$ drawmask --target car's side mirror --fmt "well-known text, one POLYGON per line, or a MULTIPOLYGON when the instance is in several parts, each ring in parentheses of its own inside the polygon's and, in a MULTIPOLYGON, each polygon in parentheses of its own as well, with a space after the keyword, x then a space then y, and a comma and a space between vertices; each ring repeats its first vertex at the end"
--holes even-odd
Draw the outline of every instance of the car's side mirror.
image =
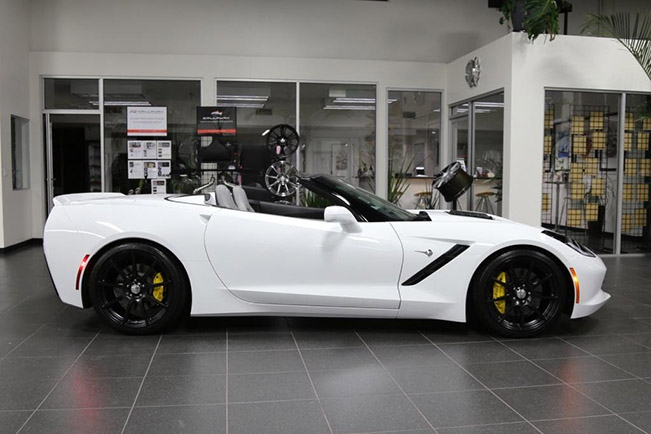
POLYGON ((338 223, 348 232, 361 232, 361 227, 354 216, 347 208, 340 206, 330 206, 325 209, 324 214, 324 220, 327 222, 333 222, 338 223))

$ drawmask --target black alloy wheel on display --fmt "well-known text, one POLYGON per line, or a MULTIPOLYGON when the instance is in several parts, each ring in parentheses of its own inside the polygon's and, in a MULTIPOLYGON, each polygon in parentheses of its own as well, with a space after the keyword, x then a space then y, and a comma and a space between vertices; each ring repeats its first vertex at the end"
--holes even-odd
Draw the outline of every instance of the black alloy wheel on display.
POLYGON ((188 301, 188 286, 184 275, 169 254, 158 248, 148 244, 131 242, 116 246, 103 253, 92 268, 89 280, 89 293, 92 304, 99 316, 111 326, 122 333, 137 335, 158 332, 175 324, 185 312, 188 301))
POLYGON ((271 128, 266 134, 266 146, 269 152, 275 156, 276 158, 283 159, 288 157, 295 153, 298 148, 300 140, 299 136, 295 128, 290 125, 284 124, 280 124, 271 128))
POLYGON ((497 256, 484 267, 474 281, 472 294, 474 309, 481 323, 491 331, 507 337, 523 338, 537 335, 552 326, 563 311, 567 296, 567 282, 560 267, 550 258, 539 251, 520 249, 505 252, 497 256))

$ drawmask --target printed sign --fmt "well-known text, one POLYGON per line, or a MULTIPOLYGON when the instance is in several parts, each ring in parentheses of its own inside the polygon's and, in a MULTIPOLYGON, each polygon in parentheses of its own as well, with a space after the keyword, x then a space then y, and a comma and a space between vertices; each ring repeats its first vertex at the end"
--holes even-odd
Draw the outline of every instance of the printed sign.
POLYGON ((152 194, 165 194, 166 192, 166 179, 152 179, 151 182, 151 190, 152 194))
POLYGON ((127 136, 167 136, 167 107, 140 107, 127 107, 127 136))
POLYGON ((237 132, 236 123, 236 117, 237 109, 234 107, 197 107, 197 134, 202 135, 235 136, 237 132))
POLYGON ((157 153, 156 158, 161 159, 171 159, 172 157, 172 142, 168 140, 162 141, 158 140, 160 141, 155 142, 157 143, 157 153))

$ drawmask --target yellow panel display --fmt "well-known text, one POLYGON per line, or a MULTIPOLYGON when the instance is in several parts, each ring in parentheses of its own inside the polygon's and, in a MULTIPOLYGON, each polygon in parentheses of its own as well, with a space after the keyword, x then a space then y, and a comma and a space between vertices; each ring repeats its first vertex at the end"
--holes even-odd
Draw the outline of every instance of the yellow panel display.
POLYGON ((647 202, 649 199, 649 185, 645 184, 637 184, 637 201, 643 202, 647 202))
POLYGON ((628 112, 630 113, 626 113, 625 122, 625 130, 634 130, 635 128, 635 122, 633 114, 633 113, 628 112))
POLYGON ((545 212, 550 211, 551 209, 551 204, 550 197, 549 193, 543 193, 542 200, 542 211, 545 212))
POLYGON ((590 130, 602 130, 604 127, 604 113, 599 111, 594 111, 590 113, 590 121, 589 126, 590 130))
POLYGON ((590 194, 593 196, 603 196, 605 192, 605 180, 602 178, 594 178, 591 183, 591 187, 590 194))
POLYGON ((580 163, 571 163, 570 166, 570 175, 569 177, 570 181, 582 181, 583 179, 583 169, 580 163))
POLYGON ((635 226, 640 227, 645 227, 647 223, 647 210, 645 209, 639 209, 635 210, 635 226))
POLYGON ((544 138, 544 154, 551 154, 552 150, 552 136, 550 135, 546 135, 544 138))
POLYGON ((640 150, 648 150, 649 148, 649 132, 645 131, 638 131, 637 134, 637 149, 640 150))
POLYGON ((545 113, 545 120, 544 125, 545 123, 544 129, 549 129, 553 128, 554 116, 554 111, 552 110, 546 110, 545 113))
POLYGON ((596 176, 598 172, 598 159, 596 158, 585 158, 584 161, 584 172, 587 176, 588 175, 596 176))
POLYGON ((582 210, 580 209, 568 209, 567 214, 567 225, 569 226, 573 226, 577 227, 582 225, 582 210))
POLYGON ((625 170, 624 168, 625 175, 630 176, 635 176, 637 173, 637 159, 626 159, 625 162, 625 170))
POLYGON ((624 149, 628 151, 632 150, 633 148, 633 134, 630 132, 625 132, 624 137, 624 149))
POLYGON ((585 184, 582 182, 574 182, 571 184, 570 197, 571 199, 576 200, 580 200, 584 198, 585 192, 585 184))
POLYGON ((598 219, 598 203, 589 203, 585 205, 585 220, 588 221, 597 221, 598 219))
POLYGON ((567 225, 570 226, 579 227, 582 225, 583 221, 583 211, 582 209, 578 209, 574 208, 576 209, 568 209, 567 212, 567 225))
POLYGON ((630 213, 623 213, 622 216, 622 230, 627 231, 631 230, 634 226, 634 214, 630 213))
POLYGON ((572 153, 575 154, 581 155, 585 155, 587 151, 586 148, 586 136, 577 134, 572 136, 572 153))
POLYGON ((635 198, 635 184, 631 184, 627 183, 623 185, 623 189, 622 196, 623 201, 633 201, 635 198))
POLYGON ((585 129, 585 120, 583 116, 579 116, 575 115, 576 116, 572 116, 572 124, 571 133, 574 134, 583 134, 585 129))
POLYGON ((597 150, 604 150, 606 147, 606 136, 605 132, 601 131, 594 131, 596 132, 592 132, 592 149, 597 150))
POLYGON ((644 118, 643 120, 643 124, 642 129, 645 130, 651 130, 651 118, 644 118))
POLYGON ((651 176, 651 159, 640 159, 639 162, 639 174, 642 176, 651 176))

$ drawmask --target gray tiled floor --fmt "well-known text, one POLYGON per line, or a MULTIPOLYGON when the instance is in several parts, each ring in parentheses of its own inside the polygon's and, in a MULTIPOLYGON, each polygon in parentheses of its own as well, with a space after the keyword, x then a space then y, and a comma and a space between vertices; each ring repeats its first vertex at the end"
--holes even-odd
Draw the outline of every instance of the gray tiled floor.
POLYGON ((606 258, 609 269, 605 287, 613 296, 611 302, 593 317, 578 321, 562 320, 552 332, 533 340, 499 339, 465 325, 433 321, 402 321, 290 318, 190 319, 163 336, 123 337, 102 326, 92 311, 63 306, 52 290, 40 248, 33 247, 0 256, 0 433, 142 433, 380 433, 630 433, 651 432, 651 257, 606 258))

